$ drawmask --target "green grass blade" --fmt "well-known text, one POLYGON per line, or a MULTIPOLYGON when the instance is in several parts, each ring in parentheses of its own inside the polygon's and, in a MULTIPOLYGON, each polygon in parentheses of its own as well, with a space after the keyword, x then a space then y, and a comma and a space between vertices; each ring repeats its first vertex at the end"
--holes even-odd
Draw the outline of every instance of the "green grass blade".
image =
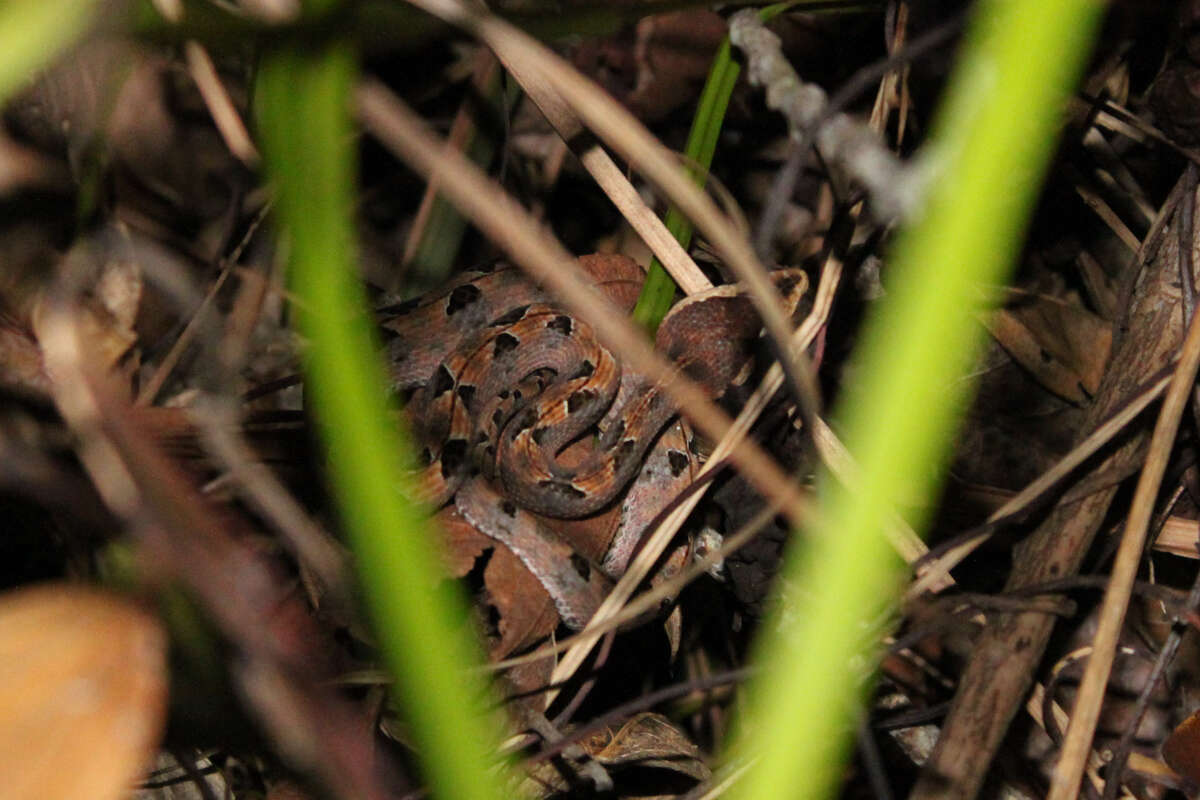
POLYGON ((43 66, 61 51, 73 43, 92 23, 96 0, 58 0, 35 2, 28 0, 8 0, 0 4, 0 102, 5 101, 32 78, 35 70, 43 66))
MULTIPOLYGON (((689 169, 698 183, 702 184, 711 165, 726 110, 741 68, 732 58, 730 42, 726 36, 717 52, 701 95, 685 149, 690 164, 689 169)), ((669 309, 677 287, 656 256, 652 261, 637 304, 633 312, 633 320, 649 330, 654 331, 669 309)), ((690 221, 673 206, 668 209, 665 221, 666 228, 684 248, 689 246, 693 231, 690 221)))
MULTIPOLYGON (((733 58, 729 39, 726 35, 717 51, 701 94, 685 148, 689 171, 698 184, 703 185, 711 166, 730 99, 742 68, 733 58)), ((653 332, 668 311, 674 298, 676 286, 656 256, 652 261, 632 316, 635 322, 653 332)), ((690 221, 672 205, 664 218, 667 229, 685 249, 690 245, 693 231, 690 221)), ((797 0, 766 7, 760 13, 761 18, 765 21, 798 4, 797 0)))
POLYGON ((806 544, 792 552, 784 575, 792 601, 784 618, 781 602, 766 625, 755 656, 764 669, 750 687, 746 735, 737 752, 758 759, 731 796, 740 800, 774 797, 819 798, 831 796, 838 784, 874 656, 862 645, 870 636, 863 623, 888 610, 903 575, 882 534, 889 508, 901 497, 932 497, 940 485, 942 466, 968 394, 963 370, 977 351, 983 332, 973 316, 979 309, 978 286, 1004 281, 1018 250, 1061 123, 1063 101, 1079 75, 1103 6, 1089 0, 987 0, 981 3, 935 126, 931 145, 941 168, 922 219, 896 242, 889 271, 889 295, 868 324, 851 384, 837 414, 848 446, 861 465, 863 483, 853 494, 824 479, 821 520, 806 544))
POLYGON ((263 59, 257 89, 261 145, 276 191, 279 221, 288 231, 289 283, 295 295, 298 326, 308 341, 304 364, 320 431, 327 447, 329 473, 345 529, 356 555, 362 584, 386 661, 397 678, 396 693, 416 740, 425 776, 435 797, 457 800, 500 798, 505 779, 486 769, 498 742, 482 707, 488 693, 470 671, 480 660, 457 585, 444 580, 425 509, 405 501, 401 489, 407 482, 405 448, 387 407, 384 377, 364 293, 357 279, 353 223, 354 137, 348 115, 350 90, 357 73, 353 54, 346 48, 277 50, 263 59))

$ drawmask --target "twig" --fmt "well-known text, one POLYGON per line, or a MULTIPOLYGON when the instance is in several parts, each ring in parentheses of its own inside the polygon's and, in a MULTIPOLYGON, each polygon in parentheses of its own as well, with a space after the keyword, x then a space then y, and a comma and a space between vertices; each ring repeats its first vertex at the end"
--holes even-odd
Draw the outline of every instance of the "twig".
POLYGON ((1200 315, 1193 315, 1178 365, 1169 388, 1152 437, 1149 451, 1136 489, 1127 523, 1112 571, 1112 580, 1101 607, 1098 625, 1093 644, 1094 651, 1081 683, 1073 717, 1052 782, 1049 800, 1067 800, 1077 790, 1100 710, 1120 630, 1128 605, 1131 589, 1141 557, 1155 500, 1200 363, 1200 315))
POLYGON ((843 170, 867 189, 877 218, 884 222, 912 217, 919 208, 931 173, 927 162, 920 161, 908 166, 886 148, 870 128, 840 113, 826 117, 827 95, 821 87, 801 80, 782 54, 780 38, 764 25, 757 11, 747 9, 735 13, 730 19, 730 42, 745 52, 748 60, 747 74, 751 83, 765 88, 768 106, 782 113, 788 122, 791 136, 798 144, 813 141, 827 162, 843 170))
POLYGON ((207 107, 215 125, 231 153, 245 165, 252 169, 258 166, 260 158, 246 127, 227 91, 221 81, 211 57, 203 46, 196 41, 190 40, 185 43, 185 54, 189 71, 207 107))
POLYGON ((1174 623, 1136 702, 1133 718, 1126 727, 1113 754, 1110 764, 1109 779, 1102 796, 1103 800, 1114 800, 1133 745, 1133 741, 1148 708, 1152 694, 1175 655, 1182 641, 1182 626, 1178 624, 1200 607, 1200 572, 1198 572, 1182 609, 1174 615, 1174 623))

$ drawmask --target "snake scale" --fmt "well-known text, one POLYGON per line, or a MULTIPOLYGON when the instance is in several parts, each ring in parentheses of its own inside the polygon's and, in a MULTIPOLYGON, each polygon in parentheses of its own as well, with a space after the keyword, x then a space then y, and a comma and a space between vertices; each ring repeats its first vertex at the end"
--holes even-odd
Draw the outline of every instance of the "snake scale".
MULTIPOLYGON (((691 479, 696 466, 683 429, 664 388, 632 370, 622 370, 619 357, 605 349, 586 323, 564 312, 516 269, 502 268, 488 273, 472 272, 418 299, 380 306, 392 390, 408 398, 406 409, 424 453, 419 492, 435 507, 449 503, 480 532, 506 545, 546 588, 564 622, 575 629, 584 625, 612 582, 623 573, 649 523, 691 479), (577 554, 553 529, 555 521, 590 517, 621 499, 602 553, 577 554)), ((733 286, 723 286, 676 303, 659 327, 655 345, 685 374, 715 398, 748 373, 761 324, 748 299, 733 286)), ((631 310, 643 280, 641 267, 622 255, 590 255, 577 260, 589 279, 620 309, 631 310)), ((775 284, 793 309, 807 288, 806 276, 799 269, 773 272, 775 284)))

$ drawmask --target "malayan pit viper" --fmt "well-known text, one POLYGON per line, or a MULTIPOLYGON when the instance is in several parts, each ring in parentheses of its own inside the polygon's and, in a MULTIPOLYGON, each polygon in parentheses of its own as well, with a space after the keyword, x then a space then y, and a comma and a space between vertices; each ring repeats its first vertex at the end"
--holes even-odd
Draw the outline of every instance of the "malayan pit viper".
MULTIPOLYGON (((696 466, 682 425, 672 422, 677 412, 662 388, 638 373, 621 369, 619 358, 601 345, 589 325, 565 313, 515 268, 483 273, 468 273, 422 298, 378 308, 385 335, 392 390, 410 398, 406 407, 426 462, 419 479, 420 493, 435 507, 451 502, 478 531, 510 548, 548 591, 564 623, 580 629, 630 561, 649 523, 691 481, 696 466), (553 520, 590 516, 620 502, 604 552, 582 557, 550 528, 553 520)), ((655 346, 714 398, 747 373, 761 325, 750 301, 733 286, 724 286, 677 302, 659 326, 655 346)), ((644 275, 638 264, 621 255, 590 255, 577 260, 589 279, 621 310, 632 309, 644 275)), ((793 309, 806 290, 805 273, 791 268, 773 273, 774 283, 793 309)))

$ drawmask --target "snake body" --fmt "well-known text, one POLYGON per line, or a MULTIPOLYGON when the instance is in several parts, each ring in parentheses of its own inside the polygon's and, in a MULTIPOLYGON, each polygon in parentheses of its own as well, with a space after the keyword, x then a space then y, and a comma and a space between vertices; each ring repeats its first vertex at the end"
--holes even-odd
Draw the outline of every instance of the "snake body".
MULTIPOLYGON (((588 324, 563 312, 515 270, 505 269, 490 273, 467 275, 419 301, 381 308, 384 329, 394 337, 387 346, 393 390, 412 395, 406 408, 424 449, 426 464, 420 475, 421 494, 437 507, 453 498, 460 513, 485 534, 506 544, 547 588, 565 622, 575 628, 583 624, 605 592, 608 580, 622 574, 648 523, 691 477, 694 462, 678 424, 663 432, 676 413, 663 387, 636 373, 622 370, 619 358, 602 346, 588 324), (595 560, 600 570, 563 557, 545 518, 575 519, 595 514, 624 496, 608 549, 595 560)), ((724 286, 676 303, 660 326, 655 344, 681 371, 717 398, 745 369, 761 325, 749 301, 733 286, 724 286)), ((578 261, 591 279, 618 307, 631 308, 643 277, 639 266, 622 256, 584 256, 578 261)), ((774 272, 775 282, 786 297, 796 300, 807 285, 801 270, 774 272)))

